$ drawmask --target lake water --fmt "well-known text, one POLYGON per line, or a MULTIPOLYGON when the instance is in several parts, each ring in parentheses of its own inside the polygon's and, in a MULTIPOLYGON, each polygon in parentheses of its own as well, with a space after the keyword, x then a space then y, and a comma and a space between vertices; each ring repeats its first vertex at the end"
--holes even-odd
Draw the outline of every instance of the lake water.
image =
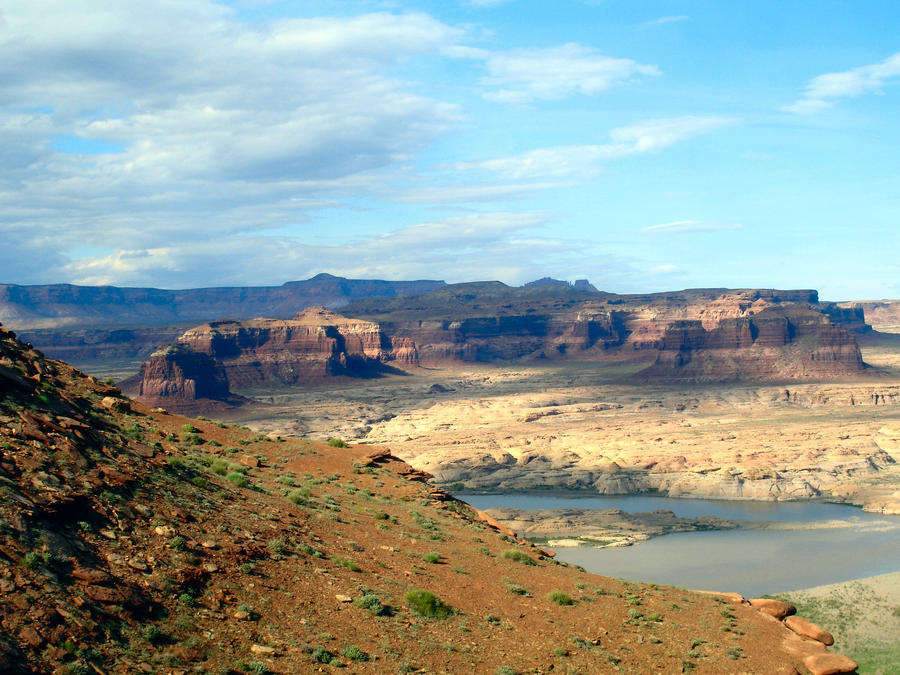
POLYGON ((754 502, 636 496, 569 497, 520 494, 466 495, 457 497, 480 509, 496 508, 541 509, 573 508, 604 509, 617 508, 627 512, 670 510, 680 517, 715 516, 735 520, 768 521, 789 529, 719 531, 670 534, 628 547, 600 549, 585 547, 556 549, 558 559, 581 566, 591 572, 610 576, 697 589, 736 591, 750 597, 900 571, 900 517, 866 513, 852 506, 814 502, 754 502))

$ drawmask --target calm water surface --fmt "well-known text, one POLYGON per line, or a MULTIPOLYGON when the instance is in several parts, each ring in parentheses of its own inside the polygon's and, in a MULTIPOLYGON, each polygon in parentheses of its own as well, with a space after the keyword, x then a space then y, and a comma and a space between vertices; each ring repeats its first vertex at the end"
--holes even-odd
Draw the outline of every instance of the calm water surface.
POLYGON ((748 596, 773 593, 900 571, 900 517, 866 513, 853 506, 812 502, 747 502, 638 496, 565 497, 540 495, 500 494, 496 495, 457 495, 478 509, 499 508, 537 509, 582 508, 603 509, 618 508, 628 512, 645 512, 659 509, 670 510, 681 517, 715 516, 730 519, 804 524, 815 529, 716 531, 671 534, 628 547, 602 549, 584 548, 558 548, 558 559, 582 566, 589 571, 605 575, 691 588, 740 592, 748 596))

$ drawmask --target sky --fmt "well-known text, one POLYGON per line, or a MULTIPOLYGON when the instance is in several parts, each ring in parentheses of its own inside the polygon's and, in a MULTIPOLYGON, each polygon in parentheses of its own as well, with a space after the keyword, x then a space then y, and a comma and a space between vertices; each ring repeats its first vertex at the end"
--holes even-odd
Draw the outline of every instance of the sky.
POLYGON ((755 0, 408 0, 233 0, 11 0, 0 5, 0 283, 67 283, 176 288, 229 285, 275 285, 325 272, 352 278, 490 280, 519 284, 541 277, 588 279, 601 290, 623 293, 702 287, 817 288, 824 300, 900 298, 900 20, 895 0, 755 0))

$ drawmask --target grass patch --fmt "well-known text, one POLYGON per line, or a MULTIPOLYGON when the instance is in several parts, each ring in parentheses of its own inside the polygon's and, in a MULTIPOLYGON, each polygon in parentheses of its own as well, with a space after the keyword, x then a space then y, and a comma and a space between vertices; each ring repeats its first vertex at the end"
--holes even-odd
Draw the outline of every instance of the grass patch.
POLYGON ((500 554, 503 558, 531 566, 536 566, 539 564, 533 558, 518 549, 506 549, 500 554))
POLYGON ((562 606, 569 606, 575 604, 574 600, 567 594, 558 590, 553 590, 546 595, 547 599, 556 604, 562 606))
POLYGON ((407 604, 412 612, 419 616, 426 618, 441 619, 446 619, 452 616, 456 613, 455 609, 445 603, 438 597, 429 591, 420 589, 413 589, 406 593, 405 598, 407 604))

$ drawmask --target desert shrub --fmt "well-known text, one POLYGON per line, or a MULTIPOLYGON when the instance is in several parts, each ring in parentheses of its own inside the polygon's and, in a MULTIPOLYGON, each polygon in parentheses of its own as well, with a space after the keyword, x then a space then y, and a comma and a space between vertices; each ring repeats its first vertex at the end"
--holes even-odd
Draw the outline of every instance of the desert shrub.
POLYGON ((298 546, 298 550, 305 554, 315 557, 320 558, 324 557, 324 553, 321 551, 307 544, 303 543, 298 546))
POLYGON ((547 594, 548 599, 558 605, 563 606, 573 605, 575 603, 570 596, 563 592, 555 589, 547 594))
POLYGON ((218 475, 225 476, 228 472, 228 463, 224 461, 219 459, 214 459, 210 464, 210 470, 214 473, 218 475))
POLYGON ((180 536, 176 536, 169 539, 168 544, 170 548, 177 551, 181 551, 185 550, 186 546, 186 539, 180 536))
POLYGON ((207 480, 201 476, 196 476, 191 479, 191 481, 194 485, 202 488, 207 486, 208 484, 207 480))
POLYGON ((433 551, 428 553, 423 556, 424 561, 434 564, 438 563, 440 561, 441 557, 440 553, 433 551))
POLYGON ((248 486, 249 482, 245 475, 237 471, 233 471, 228 473, 225 477, 226 479, 238 487, 244 488, 248 486))
POLYGON ((195 426, 191 424, 186 424, 181 427, 182 431, 191 434, 197 434, 201 433, 201 430, 195 426))
POLYGON ((527 565, 534 566, 538 564, 535 560, 523 552, 517 549, 506 549, 500 554, 503 558, 515 561, 527 565))
POLYGON ((454 609, 445 603, 438 597, 428 591, 420 589, 413 589, 406 593, 405 598, 407 604, 414 613, 425 618, 446 619, 456 613, 454 609))
POLYGON ((309 495, 309 490, 303 489, 296 489, 289 492, 287 496, 288 500, 297 505, 303 506, 307 504, 307 499, 309 495))
POLYGON ((343 439, 339 438, 330 438, 327 442, 328 445, 332 447, 343 448, 349 447, 347 443, 343 439))
POLYGON ((369 661, 370 659, 369 655, 354 645, 350 645, 341 651, 341 655, 353 661, 362 662, 369 661))
POLYGON ((371 593, 368 593, 354 600, 353 604, 357 607, 368 610, 373 616, 388 616, 391 612, 390 608, 382 603, 376 595, 371 593))
POLYGON ((324 647, 318 646, 311 648, 311 658, 313 663, 326 664, 330 664, 336 657, 324 647))
POLYGON ((350 560, 342 558, 335 556, 333 559, 335 563, 351 571, 356 572, 360 571, 361 569, 356 563, 350 560))
POLYGON ((148 642, 154 642, 159 639, 160 635, 159 629, 156 625, 148 624, 141 629, 141 635, 144 640, 148 642))

